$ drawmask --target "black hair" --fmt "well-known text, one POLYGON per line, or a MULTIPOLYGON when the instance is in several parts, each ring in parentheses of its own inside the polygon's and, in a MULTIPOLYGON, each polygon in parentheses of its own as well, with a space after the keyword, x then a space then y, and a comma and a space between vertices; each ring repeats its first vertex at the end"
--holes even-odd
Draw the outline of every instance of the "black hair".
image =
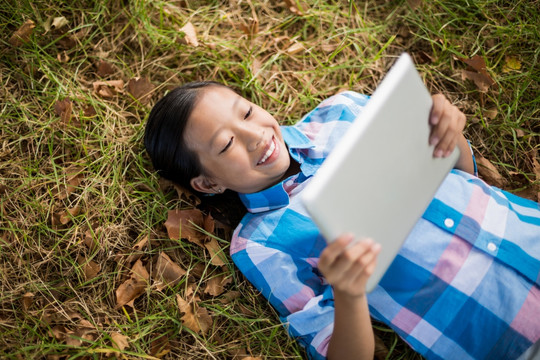
MULTIPOLYGON (((191 190, 198 195, 202 194, 191 187, 190 180, 204 173, 201 163, 195 152, 188 148, 184 139, 185 129, 194 108, 203 89, 213 86, 229 87, 220 83, 211 81, 201 81, 188 83, 173 90, 157 102, 151 111, 145 128, 144 145, 151 159, 154 169, 163 177, 191 190)), ((246 208, 240 200, 236 192, 226 190, 222 195, 201 197, 202 203, 197 207, 212 214, 215 219, 233 228, 238 224, 246 212, 246 208)))
POLYGON ((186 126, 199 97, 201 90, 211 86, 227 86, 213 81, 202 81, 188 83, 173 90, 157 102, 151 111, 145 128, 144 145, 151 159, 154 168, 161 176, 197 193, 191 186, 190 181, 193 178, 203 174, 203 169, 197 155, 187 147, 184 137, 186 126))

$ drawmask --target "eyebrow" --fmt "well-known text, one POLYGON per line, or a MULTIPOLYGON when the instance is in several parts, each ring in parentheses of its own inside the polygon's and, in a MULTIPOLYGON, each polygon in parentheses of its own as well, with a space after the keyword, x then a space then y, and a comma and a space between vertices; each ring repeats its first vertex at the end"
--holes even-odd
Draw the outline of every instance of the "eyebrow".
MULTIPOLYGON (((237 109, 239 103, 243 98, 239 95, 235 93, 236 97, 231 107, 231 112, 235 113, 236 107, 237 109)), ((212 136, 210 140, 210 145, 212 150, 215 146, 215 144, 214 143, 217 137, 221 132, 222 131, 222 127, 220 127, 212 136)))

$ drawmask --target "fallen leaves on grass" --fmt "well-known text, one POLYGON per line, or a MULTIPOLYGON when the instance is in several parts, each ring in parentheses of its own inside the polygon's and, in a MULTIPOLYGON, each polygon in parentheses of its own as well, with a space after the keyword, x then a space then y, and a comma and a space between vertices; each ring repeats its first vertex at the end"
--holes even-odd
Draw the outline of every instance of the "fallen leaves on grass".
POLYGON ((513 71, 519 71, 521 68, 521 62, 518 57, 512 56, 506 56, 505 58, 505 62, 502 69, 503 73, 507 73, 513 71))
POLYGON ((128 257, 126 260, 127 263, 131 263, 135 261, 140 259, 144 253, 144 249, 146 248, 148 241, 148 236, 144 236, 141 240, 134 245, 132 249, 133 251, 128 257))
POLYGON ((305 51, 305 48, 303 44, 297 42, 295 43, 294 43, 286 50, 288 54, 292 55, 305 51))
POLYGON ((68 208, 62 212, 54 214, 56 216, 53 216, 53 221, 52 225, 56 226, 61 225, 67 225, 70 221, 71 223, 72 218, 80 214, 82 208, 78 205, 73 206, 75 207, 68 208))
POLYGON ((124 80, 109 80, 107 81, 94 81, 93 86, 94 92, 98 95, 103 98, 113 98, 117 94, 123 92, 124 84, 124 80))
POLYGON ((204 224, 203 214, 200 210, 194 209, 182 210, 177 209, 168 211, 168 217, 164 225, 165 225, 170 239, 177 240, 183 238, 204 248, 204 241, 206 237, 198 228, 203 228, 204 224))
POLYGON ((95 252, 100 246, 97 236, 93 237, 92 231, 88 230, 86 230, 84 234, 83 240, 83 244, 84 243, 91 253, 95 252))
POLYGON ((181 318, 183 325, 191 330, 196 333, 206 334, 210 328, 212 324, 212 319, 209 314, 206 308, 198 306, 195 302, 189 302, 185 300, 178 294, 176 296, 179 310, 184 314, 181 318))
POLYGON ((74 192, 84 179, 83 170, 81 166, 73 165, 66 168, 64 177, 66 181, 55 188, 52 191, 53 196, 59 200, 63 200, 67 198, 74 192))
POLYGON ((110 334, 112 341, 112 346, 113 348, 121 351, 122 350, 126 349, 129 345, 128 337, 118 332, 113 332, 110 334))
POLYGON ((294 14, 299 16, 303 16, 306 11, 307 11, 309 7, 308 6, 305 2, 301 2, 297 0, 285 0, 285 4, 288 9, 294 14))
POLYGON ((476 160, 478 167, 478 172, 480 177, 490 184, 500 188, 504 187, 507 183, 506 179, 502 177, 502 176, 495 166, 487 159, 480 155, 476 155, 476 160))
POLYGON ((486 64, 484 58, 479 55, 476 55, 469 59, 461 58, 461 60, 467 64, 472 70, 462 70, 462 80, 472 80, 480 91, 485 92, 488 90, 491 85, 495 84, 495 82, 492 78, 487 72, 486 64))
POLYGON ((225 287, 232 282, 232 278, 226 273, 221 274, 213 277, 209 279, 204 290, 204 292, 208 294, 213 296, 217 296, 221 294, 225 291, 225 287))
POLYGON ((169 286, 173 286, 177 284, 180 280, 187 272, 177 264, 172 261, 168 255, 163 252, 160 252, 154 268, 153 276, 156 281, 156 288, 160 291, 169 286))
POLYGON ((150 82, 148 78, 134 78, 128 81, 127 88, 128 92, 136 99, 142 104, 147 104, 151 97, 155 86, 150 82))
POLYGON ((59 116, 63 124, 69 124, 71 119, 72 113, 72 103, 69 99, 65 99, 63 100, 57 100, 54 106, 55 113, 59 116))
POLYGON ((32 306, 34 298, 34 294, 32 292, 28 292, 24 294, 22 298, 22 304, 24 311, 26 311, 27 312, 30 308, 32 306))
POLYGON ((181 210, 177 209, 168 211, 168 217, 165 223, 169 238, 174 240, 185 239, 202 247, 207 249, 210 254, 210 260, 213 265, 220 266, 224 265, 224 261, 220 258, 221 248, 215 238, 209 238, 208 234, 213 234, 215 227, 215 223, 213 219, 210 215, 204 215, 200 210, 196 209, 181 210))
POLYGON ((135 299, 144 293, 148 283, 149 275, 146 269, 142 264, 141 260, 137 260, 137 261, 133 266, 131 270, 131 274, 128 280, 121 284, 116 291, 117 302, 116 309, 120 308, 125 305, 127 305, 133 308, 135 299))
POLYGON ((199 43, 197 37, 196 30, 194 26, 191 22, 188 22, 181 28, 179 30, 184 33, 183 42, 188 45, 190 45, 194 47, 198 47, 199 43))
POLYGON ((97 70, 96 72, 98 76, 103 78, 106 77, 115 73, 115 70, 112 64, 104 60, 101 60, 97 63, 96 68, 97 66, 97 70))
POLYGON ((28 41, 35 27, 35 23, 31 20, 27 19, 20 28, 13 33, 9 40, 10 44, 15 47, 19 47, 24 43, 28 41))
POLYGON ((209 252, 210 256, 210 261, 213 265, 217 266, 221 266, 225 264, 225 263, 221 258, 222 254, 222 250, 219 244, 215 238, 213 238, 208 241, 204 243, 205 247, 209 252))
POLYGON ((159 358, 161 358, 167 354, 171 351, 171 348, 168 337, 164 334, 155 334, 154 337, 151 342, 150 349, 150 355, 159 358))
POLYGON ((93 279, 98 275, 101 270, 101 265, 91 260, 87 260, 84 256, 80 255, 77 258, 77 260, 78 264, 82 267, 86 282, 93 279))

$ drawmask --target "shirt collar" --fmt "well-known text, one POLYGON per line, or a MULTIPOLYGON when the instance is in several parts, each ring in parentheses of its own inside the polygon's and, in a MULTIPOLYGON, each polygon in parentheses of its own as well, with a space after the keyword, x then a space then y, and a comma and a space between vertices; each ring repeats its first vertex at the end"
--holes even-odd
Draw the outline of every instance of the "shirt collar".
MULTIPOLYGON (((249 212, 255 213, 277 209, 288 205, 290 200, 289 195, 284 187, 284 181, 283 181, 269 188, 263 190, 259 192, 247 194, 239 193, 239 196, 249 212)), ((281 130, 283 138, 288 147, 289 152, 292 158, 301 164, 301 171, 304 172, 303 164, 305 155, 299 150, 312 148, 315 146, 307 136, 294 126, 282 126, 281 130)))

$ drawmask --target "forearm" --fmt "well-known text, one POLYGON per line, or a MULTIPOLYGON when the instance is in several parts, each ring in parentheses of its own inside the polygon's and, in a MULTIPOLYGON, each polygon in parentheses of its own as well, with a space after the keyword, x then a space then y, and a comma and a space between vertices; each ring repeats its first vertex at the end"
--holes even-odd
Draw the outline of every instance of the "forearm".
POLYGON ((366 296, 352 297, 334 290, 335 309, 333 334, 330 340, 327 357, 331 360, 362 359, 373 359, 374 353, 374 338, 366 296))
POLYGON ((471 174, 474 174, 474 165, 472 156, 470 148, 468 143, 464 136, 461 134, 458 140, 457 145, 460 151, 460 156, 455 166, 455 168, 465 171, 471 174))

